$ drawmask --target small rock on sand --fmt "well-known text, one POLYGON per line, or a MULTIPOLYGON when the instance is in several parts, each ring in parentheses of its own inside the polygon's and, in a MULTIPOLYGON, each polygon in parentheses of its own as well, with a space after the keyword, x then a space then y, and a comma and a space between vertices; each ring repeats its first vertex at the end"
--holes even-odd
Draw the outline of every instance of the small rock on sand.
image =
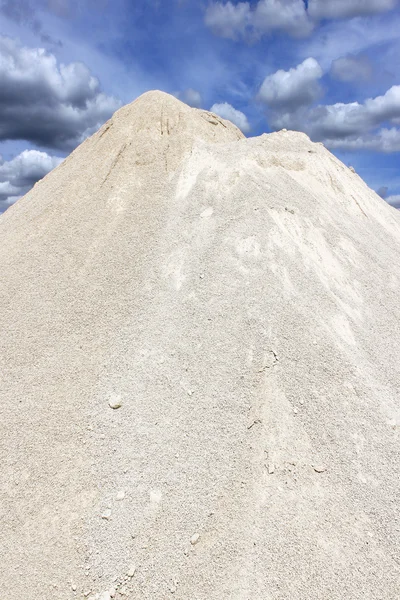
POLYGON ((122 405, 121 401, 119 400, 111 400, 113 401, 109 401, 109 407, 115 410, 120 408, 122 405))
POLYGON ((313 468, 315 472, 320 473, 326 472, 327 468, 325 465, 320 465, 316 464, 318 465, 312 465, 313 468))

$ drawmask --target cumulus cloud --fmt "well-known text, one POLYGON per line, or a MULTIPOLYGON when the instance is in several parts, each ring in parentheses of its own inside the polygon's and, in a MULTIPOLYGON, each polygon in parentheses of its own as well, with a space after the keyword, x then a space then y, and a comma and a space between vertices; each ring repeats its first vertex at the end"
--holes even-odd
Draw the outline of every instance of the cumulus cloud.
POLYGON ((189 88, 174 95, 178 98, 190 106, 196 108, 200 108, 202 104, 202 98, 200 92, 191 88, 189 88))
MULTIPOLYGON (((315 136, 336 139, 357 137, 368 141, 367 133, 386 123, 396 124, 400 118, 400 86, 392 86, 384 95, 368 99, 362 104, 357 102, 349 103, 337 103, 333 105, 320 106, 310 110, 307 116, 308 126, 315 136)), ((382 148, 388 145, 397 147, 399 140, 399 131, 395 128, 382 128, 380 132, 380 144, 382 148)), ((351 139, 347 139, 348 143, 352 143, 351 139)))
POLYGON ((0 156, 0 212, 1 212, 20 197, 29 191, 33 184, 44 177, 45 175, 62 162, 63 158, 49 155, 45 152, 34 150, 26 150, 9 161, 4 161, 0 156))
POLYGON ((400 130, 395 128, 388 129, 386 128, 381 128, 375 132, 363 135, 337 139, 333 138, 324 138, 324 143, 332 149, 353 150, 366 150, 385 153, 400 152, 400 130))
POLYGON ((225 102, 226 103, 215 104, 211 107, 210 111, 218 115, 222 118, 230 121, 236 125, 242 132, 246 134, 250 131, 250 125, 246 116, 244 113, 236 109, 230 104, 225 102))
POLYGON ((371 79, 372 73, 372 67, 370 61, 365 57, 348 56, 339 58, 332 63, 331 70, 331 76, 335 79, 345 82, 358 81, 367 81, 371 79))
POLYGON ((220 2, 211 3, 207 9, 205 15, 205 23, 215 34, 225 38, 235 39, 239 35, 244 35, 251 23, 252 15, 249 3, 245 2, 241 2, 235 6, 231 1, 224 4, 220 2))
POLYGON ((322 92, 318 82, 323 75, 323 71, 317 61, 313 58, 308 58, 296 67, 288 71, 280 70, 271 75, 267 76, 262 85, 258 94, 257 99, 271 108, 277 108, 280 110, 293 110, 299 107, 312 104, 322 92))
POLYGON ((339 103, 331 105, 312 105, 316 97, 318 88, 313 88, 319 77, 318 63, 312 59, 307 59, 303 64, 287 72, 280 71, 268 77, 264 82, 258 96, 267 106, 267 116, 270 126, 276 130, 284 128, 305 131, 314 141, 322 141, 332 149, 367 150, 389 153, 400 151, 400 130, 395 126, 400 124, 400 86, 393 86, 383 95, 367 99, 363 102, 339 103), (303 68, 307 62, 311 69, 303 68), (304 72, 308 76, 303 83, 304 72))
POLYGON ((101 92, 99 81, 94 77, 83 63, 58 64, 54 55, 40 48, 31 48, 23 47, 10 38, 0 37, 0 140, 23 139, 42 146, 64 150, 71 150, 104 123, 121 104, 118 100, 101 92))
POLYGON ((313 29, 313 25, 308 18, 303 0, 260 0, 252 13, 252 25, 258 34, 265 33, 272 31, 282 31, 294 37, 303 37, 309 35, 313 29))
POLYGON ((228 2, 216 1, 210 3, 205 13, 205 24, 217 35, 227 38, 235 39, 241 37, 256 37, 276 31, 280 31, 295 37, 304 37, 309 36, 320 20, 326 19, 349 19, 354 17, 371 15, 392 10, 397 4, 399 0, 307 0, 260 0, 254 5, 249 2, 234 3, 229 0, 228 2))

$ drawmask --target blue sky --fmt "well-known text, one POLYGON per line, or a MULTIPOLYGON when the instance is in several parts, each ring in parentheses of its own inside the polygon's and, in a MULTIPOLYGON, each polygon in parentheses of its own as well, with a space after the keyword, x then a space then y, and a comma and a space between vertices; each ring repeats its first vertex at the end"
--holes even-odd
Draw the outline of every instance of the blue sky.
POLYGON ((73 148, 94 131, 122 104, 130 102, 148 89, 160 89, 176 95, 194 106, 212 110, 232 120, 250 136, 283 128, 304 130, 314 141, 321 141, 348 165, 353 165, 370 186, 396 206, 400 204, 400 0, 255 0, 250 2, 191 0, 0 0, 0 211, 4 210, 65 157, 73 148))

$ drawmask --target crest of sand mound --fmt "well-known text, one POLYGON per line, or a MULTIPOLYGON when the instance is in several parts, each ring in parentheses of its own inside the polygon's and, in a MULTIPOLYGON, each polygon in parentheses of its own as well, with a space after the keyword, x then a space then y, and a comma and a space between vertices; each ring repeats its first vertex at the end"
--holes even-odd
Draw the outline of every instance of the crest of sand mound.
POLYGON ((369 190, 360 178, 326 150, 300 133, 282 132, 246 140, 233 125, 207 112, 191 109, 170 96, 152 91, 123 109, 0 218, 0 329, 0 454, 0 589, 7 600, 137 599, 224 600, 396 600, 399 596, 399 438, 400 338, 398 308, 400 293, 400 215, 369 190))

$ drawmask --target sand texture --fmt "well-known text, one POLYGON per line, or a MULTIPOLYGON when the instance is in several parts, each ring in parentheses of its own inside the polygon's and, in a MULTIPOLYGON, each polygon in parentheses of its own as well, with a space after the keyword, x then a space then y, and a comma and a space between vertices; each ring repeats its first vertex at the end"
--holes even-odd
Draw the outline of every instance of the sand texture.
POLYGON ((0 218, 0 600, 399 600, 400 592, 400 214, 369 189, 359 176, 304 134, 284 131, 246 140, 234 125, 160 92, 150 92, 124 108, 0 218))

